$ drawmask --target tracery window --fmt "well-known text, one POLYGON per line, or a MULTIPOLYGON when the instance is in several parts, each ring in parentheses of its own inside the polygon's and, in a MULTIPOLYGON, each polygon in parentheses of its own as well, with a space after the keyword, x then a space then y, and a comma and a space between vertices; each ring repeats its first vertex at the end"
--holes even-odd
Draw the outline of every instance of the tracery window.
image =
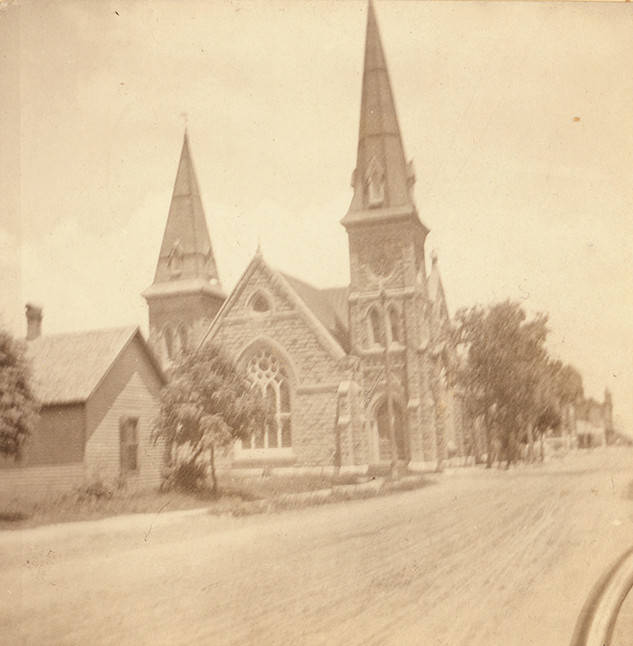
POLYGON ((287 374, 285 368, 276 356, 267 349, 261 349, 252 356, 247 365, 247 373, 254 387, 259 388, 268 404, 272 419, 262 430, 248 441, 243 441, 242 448, 282 448, 291 447, 292 443, 291 424, 291 397, 287 374))

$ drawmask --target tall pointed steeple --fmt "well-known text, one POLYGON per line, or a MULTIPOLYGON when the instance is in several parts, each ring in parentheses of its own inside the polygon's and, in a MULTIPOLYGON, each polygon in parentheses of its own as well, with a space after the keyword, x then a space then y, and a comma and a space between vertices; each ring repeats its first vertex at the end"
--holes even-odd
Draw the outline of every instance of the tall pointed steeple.
POLYGON ((202 278, 219 288, 219 277, 201 200, 196 176, 191 156, 187 131, 185 130, 184 138, 167 221, 155 274, 154 283, 191 278, 202 278))
MULTIPOLYGON (((348 292, 350 343, 353 352, 359 359, 360 383, 365 385, 366 417, 369 421, 370 445, 377 441, 377 460, 405 460, 431 462, 444 457, 444 447, 435 406, 436 400, 433 388, 436 361, 428 351, 432 318, 426 275, 425 242, 428 231, 419 218, 413 197, 413 167, 406 159, 391 86, 373 3, 369 0, 368 7, 356 169, 351 180, 354 193, 349 209, 342 222, 348 232, 350 283, 348 292)), ((435 267, 432 281, 439 290, 439 270, 435 267)))
POLYGON ((190 151, 188 134, 185 130, 178 168, 153 283, 142 294, 148 303, 150 330, 149 339, 166 369, 177 355, 180 349, 194 347, 215 316, 225 298, 221 285, 190 151))
POLYGON ((369 0, 368 7, 360 119, 356 167, 352 179, 354 194, 349 210, 343 221, 344 226, 362 220, 407 215, 416 213, 412 195, 414 176, 412 164, 406 161, 388 72, 372 0, 369 0))

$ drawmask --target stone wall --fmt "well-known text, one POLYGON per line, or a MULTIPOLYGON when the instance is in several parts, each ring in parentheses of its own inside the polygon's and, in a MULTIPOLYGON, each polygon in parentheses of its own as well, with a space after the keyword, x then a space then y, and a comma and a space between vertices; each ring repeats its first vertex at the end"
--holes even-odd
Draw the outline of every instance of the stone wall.
MULTIPOLYGON (((290 463, 301 465, 333 465, 336 454, 337 393, 340 383, 348 378, 349 371, 345 365, 345 356, 341 348, 336 355, 332 347, 333 341, 325 329, 296 302, 297 295, 288 294, 288 286, 276 273, 267 268, 262 260, 252 271, 231 297, 207 341, 216 343, 227 351, 242 367, 254 353, 265 346, 285 365, 291 390, 292 450, 289 455, 277 449, 262 450, 259 455, 249 455, 249 463, 258 458, 273 462, 285 459, 290 463), (268 301, 269 309, 265 311, 255 311, 253 301, 259 294, 268 301)), ((235 462, 239 462, 240 453, 237 449, 233 455, 235 462)))

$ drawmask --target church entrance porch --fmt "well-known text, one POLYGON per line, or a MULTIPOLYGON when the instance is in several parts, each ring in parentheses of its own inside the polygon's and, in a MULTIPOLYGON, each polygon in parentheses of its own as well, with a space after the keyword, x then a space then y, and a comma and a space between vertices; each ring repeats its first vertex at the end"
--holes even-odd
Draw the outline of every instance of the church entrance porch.
MULTIPOLYGON (((390 462, 392 456, 388 414, 388 407, 386 397, 379 401, 374 409, 374 413, 370 425, 374 442, 374 461, 381 463, 390 462)), ((392 400, 393 419, 393 423, 398 461, 409 462, 408 452, 407 433, 405 418, 402 411, 402 408, 397 401, 392 400)))

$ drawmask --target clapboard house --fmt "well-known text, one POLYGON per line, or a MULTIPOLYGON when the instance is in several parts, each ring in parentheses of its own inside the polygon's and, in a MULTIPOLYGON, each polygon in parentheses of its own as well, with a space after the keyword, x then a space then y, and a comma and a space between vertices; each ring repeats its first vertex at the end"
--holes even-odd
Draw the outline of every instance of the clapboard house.
POLYGON ((33 390, 41 405, 38 422, 20 461, 4 460, 0 463, 0 485, 4 493, 26 494, 41 491, 68 490, 83 483, 101 481, 111 484, 117 482, 136 488, 159 485, 163 458, 162 448, 151 443, 151 424, 158 412, 160 391, 166 380, 155 358, 137 327, 129 327, 41 336, 42 313, 40 309, 27 305, 27 356, 31 365, 33 390))

